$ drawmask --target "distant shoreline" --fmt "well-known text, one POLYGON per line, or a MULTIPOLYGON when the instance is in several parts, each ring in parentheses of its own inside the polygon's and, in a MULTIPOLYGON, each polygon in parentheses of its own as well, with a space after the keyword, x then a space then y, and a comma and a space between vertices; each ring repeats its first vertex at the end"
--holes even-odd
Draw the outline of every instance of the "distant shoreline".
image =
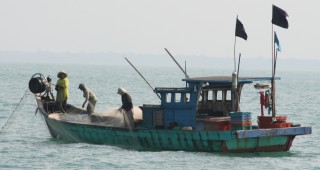
MULTIPOLYGON (((103 53, 71 53, 33 52, 6 52, 0 51, 0 63, 23 63, 46 64, 59 64, 96 65, 105 65, 128 66, 128 64, 123 57, 127 57, 135 66, 152 67, 177 67, 170 57, 164 53, 160 55, 148 54, 137 54, 103 53)), ((185 60, 188 68, 204 68, 233 69, 233 57, 219 57, 197 56, 186 56, 176 55, 175 58, 184 68, 185 60)), ((277 66, 277 70, 318 71, 320 64, 320 59, 298 59, 279 56, 277 66)), ((271 67, 271 59, 268 59, 261 57, 261 59, 257 57, 253 58, 242 56, 240 68, 242 70, 269 70, 271 67)))

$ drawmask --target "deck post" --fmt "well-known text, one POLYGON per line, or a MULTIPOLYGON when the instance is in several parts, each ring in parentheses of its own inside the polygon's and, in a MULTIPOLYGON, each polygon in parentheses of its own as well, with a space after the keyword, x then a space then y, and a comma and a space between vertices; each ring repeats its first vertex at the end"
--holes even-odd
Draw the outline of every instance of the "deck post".
POLYGON ((237 106, 238 106, 237 103, 238 102, 237 99, 237 85, 238 87, 237 82, 237 72, 233 72, 232 75, 232 111, 238 111, 237 106))

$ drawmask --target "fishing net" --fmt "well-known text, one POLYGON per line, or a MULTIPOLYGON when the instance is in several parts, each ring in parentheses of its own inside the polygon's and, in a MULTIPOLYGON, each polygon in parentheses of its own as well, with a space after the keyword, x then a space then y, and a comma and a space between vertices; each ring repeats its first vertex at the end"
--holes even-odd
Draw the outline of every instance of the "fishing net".
MULTIPOLYGON (((114 127, 126 127, 131 128, 130 123, 132 126, 133 122, 131 124, 130 121, 134 121, 132 119, 128 118, 129 113, 122 109, 114 108, 107 110, 100 113, 95 113, 90 116, 87 114, 60 114, 54 113, 49 115, 49 117, 53 119, 82 124, 94 124, 107 126, 114 127)), ((142 119, 142 112, 140 108, 135 106, 132 110, 133 114, 133 119, 138 120, 142 119)))

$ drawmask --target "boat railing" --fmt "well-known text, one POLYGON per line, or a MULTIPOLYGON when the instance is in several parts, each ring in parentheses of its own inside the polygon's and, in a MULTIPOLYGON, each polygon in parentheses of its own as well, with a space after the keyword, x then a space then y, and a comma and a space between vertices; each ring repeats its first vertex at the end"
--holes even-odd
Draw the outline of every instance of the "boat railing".
POLYGON ((158 87, 154 89, 156 90, 155 91, 158 93, 171 93, 176 92, 174 93, 188 92, 190 91, 189 88, 183 87, 158 87))

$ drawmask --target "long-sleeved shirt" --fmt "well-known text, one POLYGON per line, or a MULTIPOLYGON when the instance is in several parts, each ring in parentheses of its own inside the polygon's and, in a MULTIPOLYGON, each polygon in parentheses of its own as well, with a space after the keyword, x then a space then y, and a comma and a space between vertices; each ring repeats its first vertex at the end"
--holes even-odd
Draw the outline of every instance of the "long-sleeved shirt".
POLYGON ((131 110, 133 107, 131 96, 128 94, 126 93, 121 96, 122 100, 122 104, 121 108, 127 111, 131 110))
POLYGON ((93 102, 96 102, 97 100, 96 96, 95 95, 92 90, 86 87, 83 91, 83 96, 85 99, 84 105, 87 101, 93 102))
POLYGON ((59 101, 66 101, 68 98, 69 94, 68 90, 69 82, 67 78, 63 78, 65 79, 58 79, 56 85, 57 86, 59 87, 57 93, 56 100, 59 101))

